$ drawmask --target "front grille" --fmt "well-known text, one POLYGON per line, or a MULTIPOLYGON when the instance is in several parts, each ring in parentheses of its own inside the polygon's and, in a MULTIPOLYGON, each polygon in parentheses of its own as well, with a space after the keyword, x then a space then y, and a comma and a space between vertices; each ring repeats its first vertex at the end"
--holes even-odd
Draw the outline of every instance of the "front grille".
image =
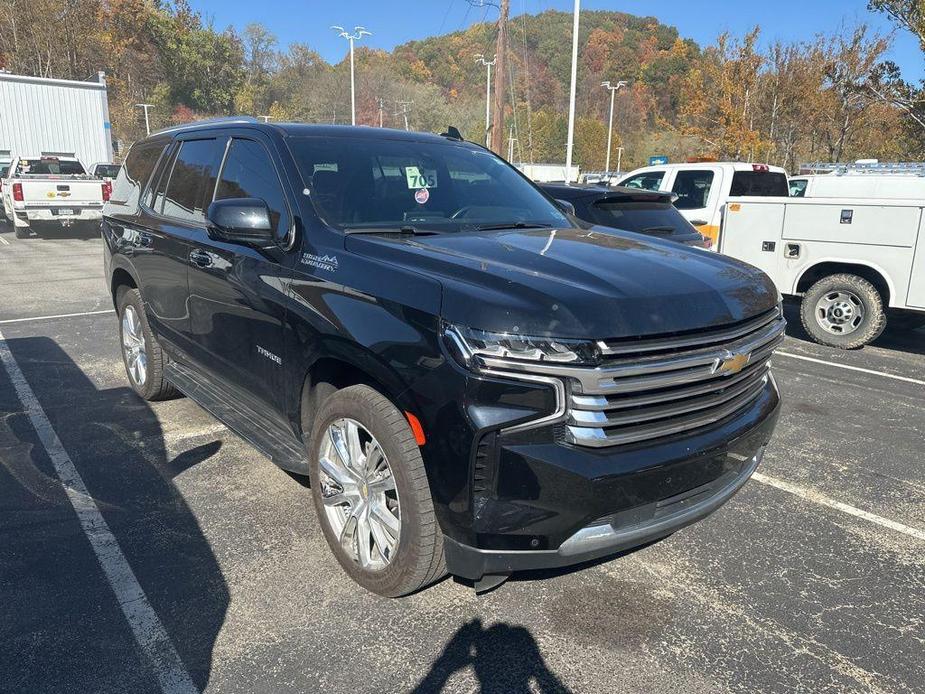
POLYGON ((703 332, 635 342, 603 342, 604 354, 619 356, 577 378, 572 378, 565 439, 574 444, 599 447, 627 444, 687 431, 712 424, 733 415, 759 396, 769 377, 769 361, 774 349, 783 341, 785 322, 777 309, 735 326, 703 332))
POLYGON ((600 366, 592 367, 545 363, 531 363, 486 357, 481 360, 490 373, 515 377, 528 378, 566 385, 564 397, 553 419, 564 424, 563 440, 576 445, 595 447, 624 445, 689 431, 716 423, 739 412, 759 396, 769 379, 770 356, 783 339, 786 324, 779 307, 746 321, 709 330, 651 338, 598 342, 605 361, 600 366))

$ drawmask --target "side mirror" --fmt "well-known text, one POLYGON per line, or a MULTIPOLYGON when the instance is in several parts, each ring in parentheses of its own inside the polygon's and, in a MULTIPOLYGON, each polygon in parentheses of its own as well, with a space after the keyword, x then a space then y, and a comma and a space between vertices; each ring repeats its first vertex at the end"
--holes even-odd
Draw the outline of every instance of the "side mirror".
POLYGON ((263 200, 255 198, 235 198, 214 201, 208 208, 207 217, 214 233, 223 240, 262 247, 274 244, 274 230, 271 222, 269 209, 263 200))
POLYGON ((555 202, 559 206, 560 210, 566 213, 575 216, 576 212, 574 205, 570 202, 566 200, 556 199, 555 202))

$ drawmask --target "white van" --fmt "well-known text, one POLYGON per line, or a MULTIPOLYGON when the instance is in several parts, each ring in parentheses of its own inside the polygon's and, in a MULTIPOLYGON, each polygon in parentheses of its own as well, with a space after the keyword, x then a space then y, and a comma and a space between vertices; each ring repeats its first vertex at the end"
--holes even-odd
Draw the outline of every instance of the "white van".
POLYGON ((794 176, 790 180, 790 196, 795 197, 820 198, 864 198, 921 200, 925 199, 925 175, 911 175, 831 173, 827 174, 794 176))
POLYGON ((636 169, 620 179, 618 185, 649 190, 669 191, 677 195, 675 206, 703 235, 712 239, 714 248, 718 247, 719 237, 727 199, 731 196, 787 197, 789 193, 787 175, 784 169, 767 165, 736 162, 709 162, 705 163, 671 164, 652 166, 636 169))

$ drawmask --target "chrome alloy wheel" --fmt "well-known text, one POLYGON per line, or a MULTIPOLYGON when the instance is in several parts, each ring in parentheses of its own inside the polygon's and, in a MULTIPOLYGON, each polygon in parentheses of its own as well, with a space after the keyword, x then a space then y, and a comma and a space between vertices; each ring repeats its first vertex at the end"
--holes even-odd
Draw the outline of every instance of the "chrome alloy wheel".
POLYGON ((828 332, 838 335, 847 335, 857 330, 863 322, 865 315, 864 305, 859 297, 851 291, 843 290, 837 290, 825 294, 816 303, 816 316, 818 324, 828 332))
POLYGON ((140 318, 134 307, 130 304, 125 306, 122 318, 122 345, 128 374, 136 386, 143 387, 147 377, 147 357, 143 330, 140 318))
POLYGON ((364 426, 352 419, 342 418, 334 421, 328 427, 320 447, 319 458, 321 494, 327 521, 347 554, 364 569, 374 571, 384 569, 393 559, 399 542, 401 525, 398 493, 390 465, 380 444, 364 426))

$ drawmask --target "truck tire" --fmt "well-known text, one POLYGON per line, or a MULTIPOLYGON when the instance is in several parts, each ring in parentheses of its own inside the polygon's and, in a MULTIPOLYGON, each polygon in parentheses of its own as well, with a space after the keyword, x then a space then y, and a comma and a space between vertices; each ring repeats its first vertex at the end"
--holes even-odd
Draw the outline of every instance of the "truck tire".
POLYGON ((876 288, 867 280, 853 274, 835 274, 821 279, 811 286, 802 299, 801 320, 805 331, 818 343, 842 349, 856 349, 868 344, 877 338, 886 326, 886 315, 882 298, 876 288))
POLYGON ((30 237, 30 229, 27 227, 15 227, 15 237, 18 239, 24 239, 30 237))
POLYGON ((423 461, 409 423, 398 409, 379 392, 365 385, 356 385, 335 392, 324 400, 317 411, 308 444, 311 490, 319 521, 328 544, 344 571, 363 588, 386 597, 399 597, 419 590, 445 575, 442 533, 437 522, 423 461))
POLYGON ((119 298, 118 309, 120 342, 122 349, 123 360, 130 385, 139 396, 148 401, 154 401, 172 398, 178 396, 178 391, 164 379, 163 374, 167 359, 150 328, 145 314, 143 302, 139 290, 132 288, 123 292, 119 298))

